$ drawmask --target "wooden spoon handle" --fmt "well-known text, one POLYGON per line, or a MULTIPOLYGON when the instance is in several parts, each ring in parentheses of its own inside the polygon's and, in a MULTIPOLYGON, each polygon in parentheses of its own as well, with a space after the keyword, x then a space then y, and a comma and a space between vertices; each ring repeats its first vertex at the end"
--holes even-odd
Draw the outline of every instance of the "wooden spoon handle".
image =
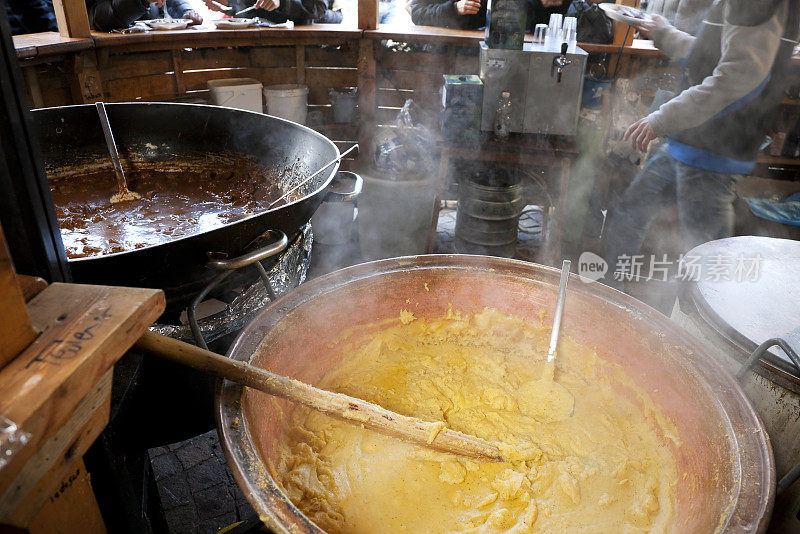
POLYGON ((433 423, 395 413, 363 400, 317 388, 296 380, 270 372, 243 362, 233 360, 190 344, 148 331, 136 342, 136 347, 144 351, 230 380, 245 386, 298 403, 338 419, 422 446, 443 452, 453 453, 477 459, 503 461, 499 447, 482 439, 443 427, 441 423, 433 423))

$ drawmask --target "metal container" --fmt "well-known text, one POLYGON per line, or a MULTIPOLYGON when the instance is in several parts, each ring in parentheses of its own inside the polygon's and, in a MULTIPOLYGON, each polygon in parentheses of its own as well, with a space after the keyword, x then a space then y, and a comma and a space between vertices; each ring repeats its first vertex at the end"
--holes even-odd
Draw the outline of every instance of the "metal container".
POLYGON ((473 143, 479 140, 480 133, 481 113, 483 98, 483 85, 479 77, 475 75, 445 75, 443 76, 442 101, 442 107, 440 119, 440 128, 444 139, 452 142, 473 143))
MULTIPOLYGON (((737 383, 694 337, 651 308, 626 295, 599 284, 583 284, 576 277, 569 286, 562 332, 580 343, 596 347, 599 356, 622 366, 633 380, 647 392, 676 427, 681 445, 674 451, 678 473, 683 473, 676 489, 675 519, 670 532, 764 532, 774 500, 774 466, 768 439, 759 418, 737 383)), ((450 305, 466 313, 478 312, 489 306, 537 323, 540 308, 553 312, 560 271, 526 262, 476 256, 436 255, 398 258, 364 264, 336 272, 304 284, 266 309, 246 328, 227 355, 315 385, 337 362, 338 354, 328 347, 348 329, 396 318, 408 299, 415 301, 415 315, 433 317, 444 316, 450 305)), ((278 533, 322 533, 290 501, 270 475, 270 466, 276 458, 285 413, 293 407, 288 403, 225 381, 218 388, 217 407, 218 427, 229 464, 245 495, 268 526, 278 533)))
MULTIPOLYGON (((688 272, 687 261, 691 262, 699 277, 686 283, 672 316, 673 320, 705 341, 708 350, 729 372, 736 373, 754 350, 764 341, 783 336, 800 326, 800 242, 774 238, 743 236, 709 242, 694 248, 685 255, 684 272, 688 272)), ((747 376, 743 385, 745 392, 764 422, 774 451, 777 477, 781 479, 800 459, 800 372, 778 347, 769 351, 747 376)), ((800 483, 796 483, 777 498, 772 528, 784 532, 800 532, 800 483)))
POLYGON ((509 257, 514 255, 518 231, 519 217, 524 207, 523 188, 519 180, 511 180, 511 176, 507 175, 500 180, 481 180, 475 177, 469 177, 460 184, 455 231, 458 240, 456 244, 459 252, 484 254, 509 257))
MULTIPOLYGON (((234 156, 250 156, 269 169, 283 171, 286 190, 339 155, 339 151, 331 141, 313 130, 285 120, 256 113, 214 106, 154 103, 115 103, 106 106, 124 165, 159 163, 167 167, 177 161, 207 160, 211 168, 222 169, 239 161, 234 156)), ((239 256, 257 238, 270 229, 291 236, 299 232, 309 220, 321 202, 338 168, 338 163, 331 166, 301 188, 302 196, 294 201, 212 229, 144 248, 100 256, 72 259, 69 263, 75 282, 159 288, 167 293, 168 309, 184 308, 219 272, 206 267, 209 253, 221 253, 231 257, 239 256)), ((35 110, 32 115, 47 169, 97 165, 110 167, 108 152, 94 104, 35 110)), ((215 178, 209 171, 209 181, 215 178)))
POLYGON ((355 226, 355 208, 356 200, 362 189, 363 181, 358 174, 347 171, 338 171, 329 189, 322 204, 313 216, 312 221, 315 241, 326 245, 341 245, 349 242, 352 238, 355 226))
POLYGON ((481 41, 480 46, 480 77, 484 85, 483 107, 481 117, 481 130, 488 131, 492 130, 496 106, 501 92, 508 91, 511 95, 511 106, 514 111, 510 127, 511 132, 570 136, 576 133, 582 95, 585 69, 588 55, 584 50, 577 48, 563 55, 568 62, 561 70, 561 77, 553 62, 563 54, 540 43, 526 43, 522 50, 491 49, 481 41))
POLYGON ((493 49, 512 49, 521 50, 523 46, 526 27, 527 7, 525 0, 488 0, 487 5, 487 22, 484 43, 493 49))

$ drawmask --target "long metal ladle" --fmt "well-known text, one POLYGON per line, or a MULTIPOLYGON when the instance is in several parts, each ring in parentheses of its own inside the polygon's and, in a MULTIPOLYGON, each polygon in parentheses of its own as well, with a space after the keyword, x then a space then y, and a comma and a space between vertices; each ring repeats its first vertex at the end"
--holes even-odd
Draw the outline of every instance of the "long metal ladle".
POLYGON ((569 276, 571 260, 563 260, 549 348, 544 370, 541 379, 523 384, 520 388, 519 400, 520 408, 529 413, 539 420, 545 422, 559 422, 571 417, 574 409, 574 398, 568 390, 554 379, 555 367, 555 358, 566 293, 566 288, 569 276))
POLYGON ((105 106, 103 102, 97 102, 96 106, 108 149, 111 158, 118 184, 119 191, 111 197, 110 202, 114 204, 125 201, 141 199, 141 195, 128 189, 127 184, 110 124, 106 111, 105 106))
POLYGON ((271 208, 276 204, 287 197, 292 193, 310 181, 330 166, 344 158, 349 153, 359 148, 357 143, 323 166, 289 190, 283 193, 280 197, 269 204, 267 208, 271 208))

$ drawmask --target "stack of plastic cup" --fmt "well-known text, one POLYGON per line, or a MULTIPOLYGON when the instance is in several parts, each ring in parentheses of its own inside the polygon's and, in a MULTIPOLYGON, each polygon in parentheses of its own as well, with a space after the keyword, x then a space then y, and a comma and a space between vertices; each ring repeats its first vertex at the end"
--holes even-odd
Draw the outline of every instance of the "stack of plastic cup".
POLYGON ((563 15, 555 13, 550 15, 545 42, 547 48, 559 49, 563 38, 563 15))
POLYGON ((568 52, 574 52, 577 45, 577 19, 574 17, 565 17, 563 24, 563 40, 568 43, 568 52))
POLYGON ((547 25, 543 24, 536 24, 534 32, 533 43, 544 44, 546 40, 547 30, 547 25))

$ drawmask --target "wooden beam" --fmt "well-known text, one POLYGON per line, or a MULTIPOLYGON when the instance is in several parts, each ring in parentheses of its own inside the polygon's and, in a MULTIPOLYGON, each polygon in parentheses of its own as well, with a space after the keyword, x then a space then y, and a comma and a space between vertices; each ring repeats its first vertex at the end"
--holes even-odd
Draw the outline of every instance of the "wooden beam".
POLYGON ((112 366, 162 312, 165 304, 161 290, 54 283, 50 285, 29 302, 27 308, 31 323, 42 332, 33 343, 0 371, 0 413, 30 435, 30 439, 12 455, 0 472, 0 522, 26 527, 64 479, 72 473, 75 464, 104 426, 109 412, 112 366))
POLYGON ((378 6, 379 0, 358 0, 358 28, 362 30, 375 30, 378 28, 379 18, 379 13, 378 6))
POLYGON ((91 37, 91 33, 85 0, 54 0, 53 5, 57 21, 59 32, 63 37, 80 38, 84 38, 91 37))

